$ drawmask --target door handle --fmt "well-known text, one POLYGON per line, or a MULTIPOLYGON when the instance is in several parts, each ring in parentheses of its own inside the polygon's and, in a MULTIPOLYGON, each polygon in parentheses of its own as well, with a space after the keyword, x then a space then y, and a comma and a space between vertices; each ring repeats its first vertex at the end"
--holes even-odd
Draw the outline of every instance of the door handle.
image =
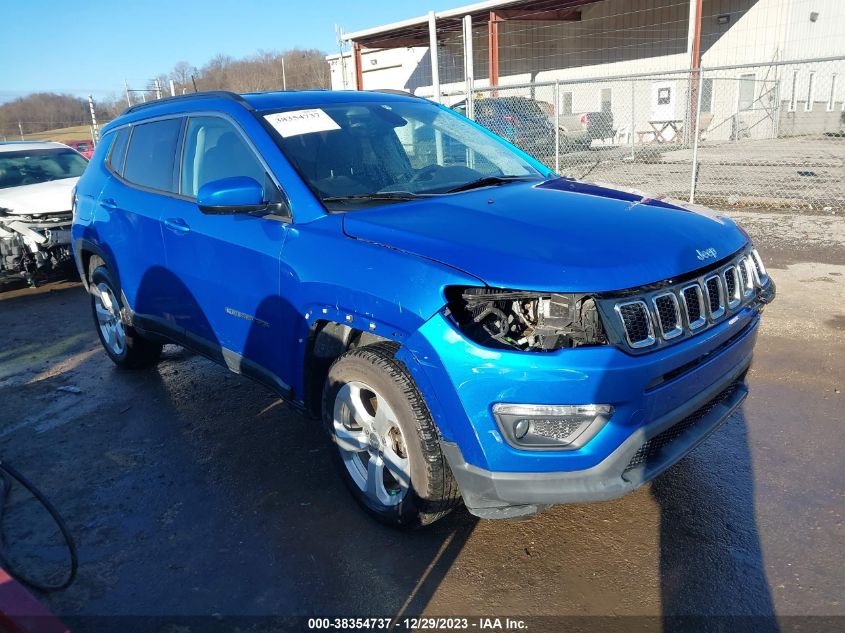
POLYGON ((112 198, 107 198, 100 201, 101 206, 108 209, 119 209, 117 202, 112 198))
POLYGON ((167 228, 176 233, 185 233, 190 231, 190 228, 185 221, 181 218, 167 218, 164 223, 167 228))

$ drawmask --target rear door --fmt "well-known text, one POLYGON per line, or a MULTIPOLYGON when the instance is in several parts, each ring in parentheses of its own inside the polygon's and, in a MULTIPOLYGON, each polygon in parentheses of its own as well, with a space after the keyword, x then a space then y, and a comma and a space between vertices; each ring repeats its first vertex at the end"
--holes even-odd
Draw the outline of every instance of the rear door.
POLYGON ((160 219, 161 212, 176 192, 175 159, 182 119, 177 117, 128 126, 117 131, 107 162, 111 174, 99 196, 95 219, 99 240, 107 250, 129 305, 141 317, 160 318, 167 311, 164 272, 165 258, 160 219))
POLYGON ((292 311, 282 309, 279 293, 281 252, 289 225, 283 221, 246 214, 208 215, 202 213, 196 203, 197 192, 204 184, 227 177, 246 176, 264 184, 266 201, 281 201, 282 194, 257 151, 233 120, 218 114, 190 116, 185 126, 179 182, 180 200, 161 217, 168 270, 178 279, 179 296, 177 318, 192 344, 238 371, 250 374, 281 387, 278 381, 290 338, 289 328, 283 321, 292 311))

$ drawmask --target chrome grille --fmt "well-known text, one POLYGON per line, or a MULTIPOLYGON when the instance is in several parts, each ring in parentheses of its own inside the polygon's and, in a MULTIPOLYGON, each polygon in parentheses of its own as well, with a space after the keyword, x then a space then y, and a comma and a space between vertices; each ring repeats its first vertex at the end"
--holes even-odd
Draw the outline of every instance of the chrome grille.
POLYGON ((687 325, 692 330, 698 329, 706 324, 706 318, 704 314, 702 293, 701 288, 697 283, 683 288, 681 292, 681 296, 687 317, 687 325))
POLYGON ((652 298, 654 309, 658 317, 658 323, 663 338, 668 340, 677 336, 683 333, 683 328, 678 301, 674 293, 668 292, 652 298))
POLYGON ((633 301, 617 304, 615 308, 622 321, 628 343, 632 347, 636 348, 648 346, 654 343, 654 338, 652 325, 648 309, 646 305, 643 301, 633 301))
POLYGON ((723 315, 725 311, 725 304, 724 293, 722 287, 721 277, 717 274, 709 277, 705 279, 705 288, 707 296, 710 318, 715 319, 723 315))
POLYGON ((760 256, 756 249, 752 249, 751 257, 757 276, 758 280, 761 285, 765 284, 768 280, 768 276, 764 265, 760 256))
POLYGON ((740 303, 742 298, 741 296, 737 279, 738 272, 735 266, 729 266, 723 273, 727 297, 728 307, 732 309, 740 303))
POLYGON ((737 265, 740 275, 742 296, 747 297, 753 294, 754 290, 754 278, 753 267, 750 262, 748 256, 741 258, 737 265))
POLYGON ((625 299, 603 298, 598 301, 604 317, 611 320, 611 339, 637 353, 645 352, 647 348, 677 341, 709 328, 754 301, 761 289, 770 282, 756 251, 747 251, 700 277, 682 283, 666 282, 657 289, 652 287, 632 296, 630 291, 625 299))

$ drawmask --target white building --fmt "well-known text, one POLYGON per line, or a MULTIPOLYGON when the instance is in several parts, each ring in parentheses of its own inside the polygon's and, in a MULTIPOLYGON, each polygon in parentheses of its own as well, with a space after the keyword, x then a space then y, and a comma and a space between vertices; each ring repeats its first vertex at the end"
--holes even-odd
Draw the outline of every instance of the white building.
POLYGON ((500 0, 479 3, 345 35, 354 50, 329 57, 333 88, 398 89, 433 97, 450 104, 465 99, 470 82, 476 98, 494 95, 526 96, 552 104, 557 114, 611 111, 620 136, 647 142, 654 122, 675 121, 665 132, 669 139, 695 119, 699 84, 701 95, 700 130, 712 138, 767 137, 837 131, 845 99, 845 0, 500 0), (472 64, 465 61, 465 15, 471 22, 472 64), (436 69, 429 50, 432 36, 436 42, 436 69), (690 69, 705 68, 700 76, 690 69))

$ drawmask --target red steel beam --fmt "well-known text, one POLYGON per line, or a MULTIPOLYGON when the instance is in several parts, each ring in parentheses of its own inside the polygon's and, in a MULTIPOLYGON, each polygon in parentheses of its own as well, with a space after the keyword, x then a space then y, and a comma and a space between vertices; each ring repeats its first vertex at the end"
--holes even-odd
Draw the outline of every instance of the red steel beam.
POLYGON ((693 36, 691 62, 689 118, 690 123, 686 137, 693 143, 698 133, 697 125, 698 105, 698 91, 700 79, 701 47, 701 38, 702 10, 703 0, 690 0, 696 3, 693 30, 693 36))
POLYGON ((356 41, 353 46, 354 57, 355 75, 356 90, 363 90, 363 71, 361 49, 361 45, 356 41))
POLYGON ((498 26, 501 19, 495 11, 491 11, 489 15, 488 24, 488 61, 490 84, 492 86, 498 86, 499 80, 499 37, 498 26))

